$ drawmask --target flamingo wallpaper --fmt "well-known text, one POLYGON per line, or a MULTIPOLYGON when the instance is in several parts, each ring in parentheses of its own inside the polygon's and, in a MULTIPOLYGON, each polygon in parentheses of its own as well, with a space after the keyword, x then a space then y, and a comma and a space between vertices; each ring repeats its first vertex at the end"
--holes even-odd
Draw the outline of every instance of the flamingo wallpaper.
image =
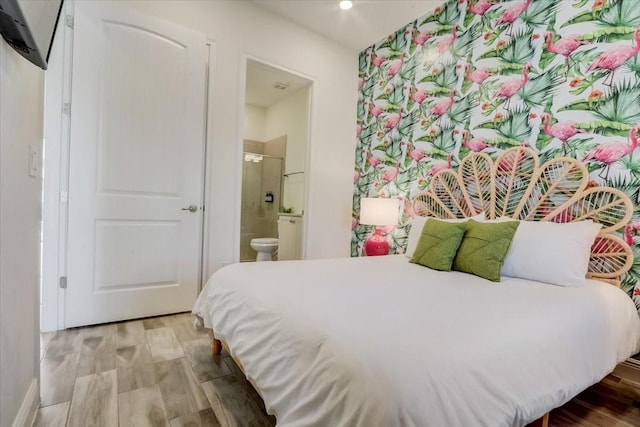
POLYGON ((372 229, 358 223, 360 197, 395 197, 400 199, 402 213, 399 225, 385 229, 393 253, 403 253, 406 245, 412 197, 426 188, 432 175, 444 168, 454 167, 470 152, 482 151, 494 156, 506 148, 527 144, 540 155, 542 161, 565 155, 586 161, 594 184, 612 186, 625 192, 636 204, 633 222, 621 232, 633 246, 637 261, 624 279, 623 287, 640 307, 640 154, 637 148, 640 129, 640 0, 448 0, 431 14, 421 17, 361 52, 359 62, 359 93, 354 181, 351 254, 358 257, 372 229))

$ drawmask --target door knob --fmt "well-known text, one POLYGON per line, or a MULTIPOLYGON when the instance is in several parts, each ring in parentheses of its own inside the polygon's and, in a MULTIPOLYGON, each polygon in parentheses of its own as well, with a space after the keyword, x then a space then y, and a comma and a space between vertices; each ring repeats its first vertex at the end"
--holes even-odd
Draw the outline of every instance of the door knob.
POLYGON ((184 211, 190 211, 188 212, 194 213, 198 211, 198 206, 193 204, 185 208, 180 209, 184 211))

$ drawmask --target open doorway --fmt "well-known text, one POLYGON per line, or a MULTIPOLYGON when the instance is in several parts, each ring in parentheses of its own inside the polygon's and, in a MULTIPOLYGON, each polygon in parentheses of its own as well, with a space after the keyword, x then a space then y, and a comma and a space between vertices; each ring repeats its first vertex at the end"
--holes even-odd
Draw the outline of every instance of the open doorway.
POLYGON ((306 170, 308 154, 310 103, 312 81, 306 77, 248 58, 246 74, 242 170, 240 249, 239 261, 257 261, 303 259, 304 209, 306 197, 306 170))

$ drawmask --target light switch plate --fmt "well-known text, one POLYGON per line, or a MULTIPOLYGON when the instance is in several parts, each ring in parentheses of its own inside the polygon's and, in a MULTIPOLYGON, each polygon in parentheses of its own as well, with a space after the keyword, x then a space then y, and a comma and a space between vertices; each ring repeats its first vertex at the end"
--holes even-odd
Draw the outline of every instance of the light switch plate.
POLYGON ((38 153, 35 148, 31 145, 29 145, 29 166, 28 164, 29 169, 28 172, 30 177, 37 177, 38 167, 38 153))

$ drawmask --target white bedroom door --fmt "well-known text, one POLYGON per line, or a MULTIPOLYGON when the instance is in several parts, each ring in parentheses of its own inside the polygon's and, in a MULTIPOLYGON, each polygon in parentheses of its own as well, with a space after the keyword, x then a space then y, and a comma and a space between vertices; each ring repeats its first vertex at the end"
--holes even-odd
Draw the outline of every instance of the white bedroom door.
POLYGON ((72 327, 190 310, 197 295, 200 269, 203 207, 204 131, 206 40, 204 35, 159 19, 137 13, 126 6, 112 2, 75 2, 69 182, 68 253, 65 327, 72 327))

